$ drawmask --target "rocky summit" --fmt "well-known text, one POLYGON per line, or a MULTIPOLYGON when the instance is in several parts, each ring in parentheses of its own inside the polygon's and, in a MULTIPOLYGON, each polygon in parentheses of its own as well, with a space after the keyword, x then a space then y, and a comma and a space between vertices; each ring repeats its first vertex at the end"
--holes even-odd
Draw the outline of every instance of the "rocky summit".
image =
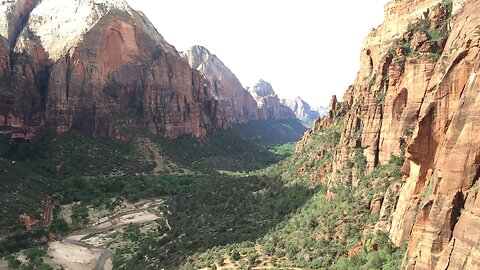
POLYGON ((222 61, 215 55, 210 53, 205 47, 199 46, 194 46, 181 54, 193 69, 198 70, 207 78, 209 84, 208 87, 216 100, 218 100, 224 115, 232 122, 244 122, 250 120, 254 120, 258 119, 258 111, 256 102, 247 90, 244 89, 240 82, 230 69, 224 65, 222 61))
POLYGON ((129 125, 133 116, 143 119, 134 123, 154 133, 162 133, 169 137, 175 137, 185 133, 201 137, 223 123, 214 117, 216 113, 216 101, 203 90, 204 78, 182 61, 177 51, 167 43, 143 15, 134 11, 123 1, 104 1, 82 0, 68 1, 48 0, 44 1, 14 1, 6 8, 11 14, 4 23, 12 34, 2 33, 5 43, 12 46, 3 46, 2 51, 5 67, 2 71, 3 90, 0 99, 0 119, 3 124, 12 128, 12 134, 16 137, 32 137, 37 129, 45 126, 62 133, 74 128, 95 135, 121 136, 121 128, 129 125))
POLYGON ((251 120, 295 119, 292 109, 285 106, 278 97, 269 83, 261 80, 254 86, 251 92, 243 88, 240 82, 230 69, 224 65, 222 61, 215 55, 209 52, 205 47, 199 46, 194 46, 182 53, 182 57, 187 61, 192 68, 200 71, 207 79, 209 84, 208 87, 215 98, 219 103, 224 115, 233 120, 230 122, 243 122, 251 120))
POLYGON ((256 100, 259 111, 259 118, 264 120, 271 119, 282 119, 295 118, 293 111, 288 107, 283 104, 277 95, 274 91, 270 83, 263 80, 259 80, 251 89, 249 87, 250 92, 255 100, 256 100))
POLYGON ((286 105, 287 106, 294 112, 295 116, 303 122, 308 126, 310 127, 312 126, 315 119, 320 118, 320 112, 310 107, 310 105, 300 97, 296 97, 295 99, 282 99, 282 104, 286 105))

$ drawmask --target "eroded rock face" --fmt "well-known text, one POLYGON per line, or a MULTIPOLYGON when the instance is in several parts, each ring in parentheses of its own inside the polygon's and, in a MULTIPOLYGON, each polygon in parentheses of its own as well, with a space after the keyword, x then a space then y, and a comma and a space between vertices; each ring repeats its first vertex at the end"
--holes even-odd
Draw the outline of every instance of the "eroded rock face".
MULTIPOLYGON (((421 109, 419 113, 419 122, 415 130, 412 141, 407 148, 407 158, 405 167, 408 178, 401 193, 402 207, 398 208, 395 214, 398 218, 400 224, 393 233, 403 236, 410 232, 408 255, 403 265, 409 269, 473 269, 478 268, 480 262, 475 253, 479 252, 477 239, 463 235, 465 228, 476 226, 477 212, 472 210, 475 204, 476 189, 472 187, 479 177, 480 139, 474 126, 478 123, 476 117, 480 109, 478 100, 480 85, 477 76, 479 71, 478 60, 480 53, 479 37, 475 33, 478 23, 480 8, 478 1, 469 1, 463 10, 459 12, 452 23, 452 30, 442 56, 437 64, 421 109), (413 213, 420 213, 413 224, 404 222, 405 217, 413 213)), ((403 237, 393 238, 400 242, 403 237)))
POLYGON ((6 38, 9 42, 9 47, 13 47, 15 45, 16 39, 29 17, 30 14, 33 9, 40 1, 38 0, 5 0, 0 2, 0 14, 3 14, 0 17, 0 35, 6 38))
POLYGON ((35 6, 26 16, 13 16, 7 25, 22 25, 18 37, 3 39, 0 49, 0 122, 28 137, 39 127, 47 126, 61 133, 73 128, 95 135, 119 136, 131 129, 144 129, 170 137, 186 134, 201 137, 214 129, 228 126, 230 121, 221 110, 219 103, 208 89, 206 80, 200 72, 192 69, 182 59, 174 47, 167 43, 143 15, 134 11, 122 0, 77 0, 73 1, 45 0, 35 6), (29 18, 24 25, 15 22, 16 17, 29 18), (13 43, 13 59, 9 57, 9 42, 13 43))
POLYGON ((309 104, 305 101, 299 97, 294 98, 296 99, 282 99, 282 104, 283 104, 289 107, 294 113, 297 118, 303 122, 308 126, 312 126, 315 120, 316 119, 320 117, 320 113, 317 111, 311 108, 309 104))
POLYGON ((143 14, 133 10, 122 0, 74 0, 70 1, 56 0, 18 0, 14 1, 3 1, 0 10, 7 14, 0 21, 0 122, 8 128, 10 137, 31 138, 39 128, 47 127, 62 133, 74 128, 90 134, 112 136, 120 138, 135 129, 141 129, 171 137, 176 137, 185 134, 202 137, 216 129, 228 127, 235 123, 261 119, 280 119, 293 118, 293 113, 280 105, 276 96, 268 97, 265 107, 259 108, 254 98, 241 85, 237 78, 219 59, 204 48, 197 47, 184 54, 189 63, 184 61, 174 47, 167 43, 143 14))
POLYGON ((281 100, 279 99, 277 95, 274 91, 270 83, 260 79, 250 91, 253 97, 256 101, 259 112, 259 119, 263 120, 274 119, 291 119, 295 118, 293 111, 288 107, 282 104, 281 100))
POLYGON ((353 134, 352 130, 362 130, 361 143, 370 168, 387 162, 392 155, 400 155, 406 146, 406 160, 403 169, 406 176, 389 225, 391 239, 398 245, 405 241, 410 242, 403 267, 410 269, 466 269, 477 265, 477 258, 471 254, 477 252, 478 242, 467 241, 457 234, 458 240, 454 233, 459 228, 473 224, 460 224, 474 219, 462 218, 465 201, 470 194, 469 190, 478 177, 480 148, 473 130, 473 119, 480 108, 475 107, 479 86, 476 79, 479 37, 474 34, 480 8, 479 1, 467 1, 463 9, 454 10, 457 14, 450 13, 449 7, 440 1, 394 1, 387 5, 385 23, 378 29, 372 32, 365 42, 366 47, 362 52, 362 66, 352 92, 346 94, 345 100, 352 101, 352 110, 347 114, 345 134, 353 134), (416 18, 418 11, 428 24, 424 26, 417 24, 413 27, 407 27, 412 18, 416 18), (444 36, 433 41, 431 36, 433 29, 444 29, 444 36), (409 44, 409 51, 404 50, 405 44, 409 44), (469 252, 463 251, 467 245, 469 252), (453 252, 458 245, 455 256, 453 252))
POLYGON ((224 115, 231 123, 235 123, 258 119, 258 111, 256 101, 248 91, 244 89, 240 82, 230 69, 224 65, 222 61, 215 55, 211 53, 205 48, 201 46, 194 46, 181 54, 182 58, 187 61, 192 68, 200 71, 207 79, 211 93, 218 101, 224 115))
MULTIPOLYGON (((480 108, 480 81, 477 77, 480 71, 480 37, 478 23, 480 19, 480 2, 475 0, 449 2, 428 0, 401 0, 390 2, 385 9, 385 21, 379 28, 372 31, 365 41, 361 56, 361 67, 355 82, 346 92, 341 103, 344 111, 343 129, 338 150, 332 154, 331 173, 319 167, 314 177, 328 185, 341 183, 355 186, 356 172, 352 169, 351 180, 338 177, 334 171, 342 169, 348 158, 352 159, 352 154, 346 146, 363 150, 369 171, 380 164, 386 164, 392 156, 405 156, 403 182, 392 185, 384 196, 380 210, 380 221, 376 227, 388 231, 393 242, 398 245, 408 241, 407 253, 402 267, 406 269, 475 269, 480 268, 478 226, 478 183, 480 169, 480 138, 477 127, 480 108)), ((332 123, 339 110, 333 107, 324 119, 318 120, 297 146, 297 152, 316 134, 332 123)))

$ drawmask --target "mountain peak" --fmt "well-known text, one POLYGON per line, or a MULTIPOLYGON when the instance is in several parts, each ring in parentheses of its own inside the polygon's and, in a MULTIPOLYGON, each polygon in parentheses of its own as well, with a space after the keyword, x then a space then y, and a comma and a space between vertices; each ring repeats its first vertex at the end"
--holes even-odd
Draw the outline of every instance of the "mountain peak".
POLYGON ((254 86, 252 92, 258 96, 264 97, 271 96, 275 96, 276 94, 273 89, 273 88, 270 83, 265 81, 262 79, 260 79, 254 86))
POLYGON ((215 66, 215 69, 219 69, 219 72, 223 72, 231 73, 230 69, 227 71, 228 68, 213 54, 205 47, 200 45, 194 45, 181 53, 182 58, 189 63, 192 68, 199 70, 209 77, 205 69, 208 68, 205 66, 215 66))
POLYGON ((190 50, 196 52, 198 54, 206 54, 211 55, 210 51, 205 47, 200 45, 193 45, 192 47, 187 50, 190 50))
POLYGON ((7 0, 0 2, 0 35, 7 39, 9 42, 9 46, 13 46, 19 34, 21 29, 21 25, 28 17, 33 8, 38 4, 39 0, 7 0))
POLYGON ((299 96, 296 97, 292 99, 285 99, 281 101, 284 105, 289 107, 294 113, 297 118, 303 122, 308 126, 311 126, 316 118, 319 118, 320 116, 319 112, 316 110, 311 108, 311 106, 304 100, 299 96))
MULTIPOLYGON (((22 30, 18 39, 15 51, 20 52, 26 50, 31 40, 31 35, 37 36, 41 37, 40 41, 51 59, 55 61, 64 55, 71 48, 80 42, 82 38, 100 19, 113 10, 122 11, 132 15, 134 12, 124 0, 75 0, 71 1, 57 0, 43 0, 33 9, 29 15, 25 15, 28 20, 26 27, 22 30)), ((30 2, 26 0, 22 2, 30 2)))

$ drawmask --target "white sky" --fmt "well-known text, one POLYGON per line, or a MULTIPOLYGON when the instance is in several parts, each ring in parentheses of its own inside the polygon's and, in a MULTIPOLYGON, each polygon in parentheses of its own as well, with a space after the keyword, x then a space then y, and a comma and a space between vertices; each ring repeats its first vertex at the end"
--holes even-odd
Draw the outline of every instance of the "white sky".
POLYGON ((167 1, 137 0, 126 0, 133 8, 143 11, 167 41, 181 51, 193 45, 202 45, 218 56, 236 75, 245 87, 251 86, 260 79, 270 82, 278 95, 283 98, 301 97, 314 106, 327 105, 332 95, 342 96, 348 85, 352 84, 359 68, 359 56, 363 40, 373 27, 377 27, 383 20, 383 8, 388 0, 339 0, 333 1, 311 0, 244 0, 240 1, 214 0, 171 0, 167 1))

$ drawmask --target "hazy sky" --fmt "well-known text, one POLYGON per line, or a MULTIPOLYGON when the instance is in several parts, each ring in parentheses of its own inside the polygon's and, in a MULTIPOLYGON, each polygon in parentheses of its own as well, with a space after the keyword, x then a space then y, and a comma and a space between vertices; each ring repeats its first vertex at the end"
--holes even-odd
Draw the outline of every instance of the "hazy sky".
POLYGON ((279 96, 287 98, 300 96, 315 106, 328 104, 332 94, 340 96, 353 81, 359 68, 359 56, 363 40, 373 27, 377 27, 383 21, 383 8, 388 0, 342 0, 332 1, 310 0, 244 0, 240 1, 212 0, 171 0, 167 1, 137 0, 127 0, 131 6, 144 12, 168 42, 181 51, 193 45, 202 45, 218 56, 236 75, 245 87, 251 86, 260 79, 269 81, 279 96))

